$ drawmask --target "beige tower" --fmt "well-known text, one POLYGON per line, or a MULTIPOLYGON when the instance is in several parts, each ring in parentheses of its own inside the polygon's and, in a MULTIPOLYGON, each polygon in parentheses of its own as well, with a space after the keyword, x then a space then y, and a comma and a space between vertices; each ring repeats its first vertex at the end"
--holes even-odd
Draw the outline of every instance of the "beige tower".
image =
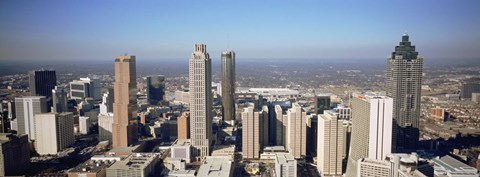
POLYGON ((296 158, 301 158, 306 155, 306 113, 297 102, 292 105, 292 108, 287 111, 288 120, 287 137, 287 148, 290 153, 296 158))
POLYGON ((254 158, 256 159, 260 158, 261 139, 260 134, 260 128, 261 126, 260 119, 262 116, 262 112, 258 112, 254 111, 255 107, 253 103, 249 103, 247 108, 244 108, 241 114, 242 122, 242 152, 243 158, 247 158, 250 159, 254 158))
POLYGON ((123 55, 125 56, 117 56, 115 60, 115 71, 114 94, 113 113, 114 111, 114 120, 112 128, 112 143, 113 147, 126 147, 137 141, 137 124, 133 118, 137 116, 136 109, 136 65, 135 56, 123 55))
POLYGON ((318 129, 317 162, 317 166, 322 176, 342 176, 342 157, 344 150, 344 136, 345 134, 343 126, 343 121, 338 120, 338 114, 330 111, 325 111, 324 114, 320 114, 318 117, 318 129))
POLYGON ((212 102, 211 81, 212 83, 211 74, 211 60, 204 44, 196 44, 195 49, 189 61, 189 71, 190 105, 190 124, 191 128, 190 131, 191 141, 194 148, 193 155, 196 156, 203 157, 208 156, 210 152, 210 148, 212 129, 212 102))

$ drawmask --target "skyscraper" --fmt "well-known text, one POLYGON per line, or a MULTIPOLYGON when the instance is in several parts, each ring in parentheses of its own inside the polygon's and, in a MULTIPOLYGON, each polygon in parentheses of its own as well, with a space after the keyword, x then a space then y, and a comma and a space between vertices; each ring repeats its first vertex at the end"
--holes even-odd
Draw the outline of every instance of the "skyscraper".
POLYGON ((347 167, 347 176, 356 176, 357 170, 357 160, 364 158, 375 159, 380 160, 384 160, 387 154, 391 153, 392 141, 392 118, 393 102, 392 98, 382 96, 366 95, 355 96, 352 102, 352 125, 353 123, 352 131, 350 149, 347 167))
POLYGON ((235 83, 235 53, 232 51, 224 51, 221 55, 222 78, 221 84, 222 88, 222 99, 223 113, 223 117, 224 121, 228 122, 234 120, 235 120, 235 107, 234 103, 235 83))
POLYGON ((290 153, 296 158, 301 158, 306 155, 306 113, 301 107, 298 103, 294 103, 293 105, 292 103, 292 108, 287 110, 288 122, 286 135, 287 137, 287 148, 289 152, 290 153))
POLYGON ((164 80, 165 82, 165 76, 161 75, 156 75, 158 76, 148 76, 146 77, 147 97, 148 103, 151 105, 155 105, 162 101, 163 101, 165 92, 165 85, 164 80))
POLYGON ((330 101, 331 103, 330 95, 323 94, 321 95, 317 95, 315 99, 315 113, 318 114, 323 114, 323 111, 326 110, 330 110, 330 101))
POLYGON ((70 83, 70 95, 72 99, 80 100, 84 100, 84 98, 88 98, 86 97, 92 98, 95 100, 99 100, 102 98, 100 81, 99 80, 91 79, 87 77, 88 78, 80 78, 80 80, 75 80, 71 82, 70 83))
POLYGON ((15 109, 17 117, 16 116, 17 124, 17 128, 18 134, 27 134, 30 140, 35 140, 35 125, 34 116, 37 114, 49 112, 47 110, 47 104, 45 96, 29 96, 27 97, 15 98, 15 109))
POLYGON ((51 154, 55 154, 60 151, 74 144, 75 143, 74 126, 74 122, 73 113, 69 112, 65 112, 61 113, 51 113, 35 114, 35 132, 36 130, 35 139, 35 147, 37 152, 42 155, 51 154))
POLYGON ((211 60, 207 52, 205 44, 195 44, 195 49, 189 61, 189 78, 190 100, 190 117, 191 125, 190 134, 192 143, 194 150, 193 155, 203 157, 210 155, 210 147, 212 131, 212 99, 211 85, 212 81, 211 68, 211 60))
POLYGON ((256 159, 260 158, 260 153, 262 145, 261 144, 261 122, 262 112, 256 111, 253 103, 248 103, 247 108, 244 108, 241 114, 242 122, 242 154, 243 158, 250 158, 248 159, 256 158, 256 159))
POLYGON ((128 146, 137 141, 137 124, 134 119, 137 115, 136 110, 136 61, 135 56, 127 55, 122 56, 117 56, 115 60, 115 71, 114 94, 114 102, 113 106, 114 118, 114 122, 112 126, 112 141, 113 147, 124 147, 128 146))
POLYGON ((61 88, 56 86, 55 87, 52 91, 52 94, 53 108, 52 112, 58 112, 56 113, 66 112, 68 111, 67 98, 67 91, 65 88, 61 88))
POLYGON ((29 76, 29 84, 31 96, 44 96, 48 98, 51 98, 52 94, 52 90, 56 85, 57 80, 56 79, 56 72, 53 70, 33 70, 35 71, 30 71, 28 72, 29 76))
POLYGON ((393 151, 396 152, 408 150, 415 150, 417 146, 419 138, 420 101, 421 93, 423 59, 415 50, 415 46, 411 45, 408 34, 403 34, 402 40, 392 53, 391 57, 387 61, 387 96, 393 98, 393 116, 394 120, 393 151))
POLYGON ((17 134, 17 135, 9 133, 0 133, 0 176, 20 176, 24 175, 29 170, 30 164, 30 159, 29 140, 27 135, 23 134, 17 134))
POLYGON ((320 114, 318 117, 318 142, 317 149, 317 166, 322 176, 342 176, 342 157, 344 149, 344 136, 345 134, 343 126, 343 121, 338 120, 338 114, 330 111, 325 111, 324 114, 320 114))
POLYGON ((52 89, 54 89, 56 85, 57 80, 56 79, 56 72, 53 70, 34 70, 28 72, 29 78, 29 82, 30 92, 31 96, 44 96, 46 97, 47 105, 47 111, 51 111, 51 108, 53 104, 52 101, 52 89))

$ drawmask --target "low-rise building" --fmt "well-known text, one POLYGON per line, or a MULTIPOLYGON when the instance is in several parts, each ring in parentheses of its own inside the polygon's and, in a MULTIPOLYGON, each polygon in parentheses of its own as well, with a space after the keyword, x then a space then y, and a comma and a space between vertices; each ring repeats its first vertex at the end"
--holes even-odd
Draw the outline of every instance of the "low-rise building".
POLYGON ((297 177, 297 162, 292 154, 276 154, 275 161, 275 171, 276 177, 297 177))
POLYGON ((147 177, 154 174, 158 172, 156 167, 159 161, 159 154, 155 153, 133 153, 128 157, 119 161, 117 161, 112 165, 106 169, 106 175, 109 177, 147 177))
POLYGON ((184 160, 188 163, 190 163, 192 155, 191 156, 192 147, 190 139, 178 139, 172 144, 171 149, 171 158, 178 158, 184 160))
POLYGON ((197 177, 232 177, 233 175, 233 169, 234 165, 232 160, 226 157, 217 157, 207 156, 200 167, 197 173, 197 177))
POLYGON ((90 160, 86 162, 75 167, 68 171, 68 177, 106 177, 106 168, 107 168, 115 162, 111 161, 113 162, 107 161, 94 161, 90 160))

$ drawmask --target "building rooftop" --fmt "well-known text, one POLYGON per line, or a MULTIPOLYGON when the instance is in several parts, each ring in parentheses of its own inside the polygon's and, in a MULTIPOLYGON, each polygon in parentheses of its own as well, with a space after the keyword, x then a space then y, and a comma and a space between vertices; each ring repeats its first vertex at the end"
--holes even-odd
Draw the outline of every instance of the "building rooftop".
POLYGON ((147 166, 153 161, 157 158, 159 157, 159 155, 155 153, 133 153, 128 157, 119 161, 115 162, 114 164, 109 167, 109 169, 143 169, 147 166))
POLYGON ((461 162, 448 155, 446 155, 442 157, 437 157, 430 160, 435 164, 434 171, 435 169, 435 174, 439 174, 462 175, 467 176, 469 175, 474 176, 478 175, 478 173, 477 169, 469 166, 468 165, 461 162))
POLYGON ((90 160, 73 168, 68 171, 68 173, 97 173, 102 170, 106 168, 107 168, 115 162, 101 161, 97 161, 97 162, 90 160))
POLYGON ((172 145, 172 147, 176 147, 187 146, 191 146, 191 142, 190 139, 177 139, 172 145))
POLYGON ((20 138, 24 136, 29 136, 25 134, 19 134, 21 135, 9 133, 0 133, 0 144, 8 142, 14 138, 16 138, 14 137, 20 138))
POLYGON ((226 177, 230 176, 232 168, 232 161, 225 157, 217 157, 207 156, 205 160, 200 167, 197 174, 197 177, 226 177))
POLYGON ((278 153, 280 154, 276 154, 276 163, 281 164, 286 164, 292 162, 296 161, 295 160, 295 159, 292 154, 286 153, 278 153))

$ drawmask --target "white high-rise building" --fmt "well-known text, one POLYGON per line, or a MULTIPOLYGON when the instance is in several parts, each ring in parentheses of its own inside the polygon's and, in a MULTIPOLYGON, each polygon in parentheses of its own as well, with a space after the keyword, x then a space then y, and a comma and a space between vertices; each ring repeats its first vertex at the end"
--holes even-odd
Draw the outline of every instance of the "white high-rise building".
POLYGON ((35 140, 35 124, 34 117, 36 114, 45 113, 48 111, 47 107, 46 96, 26 96, 28 97, 15 98, 15 104, 16 118, 17 128, 18 134, 27 134, 30 140, 35 140))
POLYGON ((79 133, 82 134, 88 134, 89 132, 89 128, 91 124, 90 119, 89 117, 84 116, 80 116, 79 119, 79 133))
POLYGON ((204 44, 196 44, 195 49, 189 61, 189 74, 190 104, 191 128, 190 132, 192 144, 194 151, 193 155, 203 157, 210 155, 210 146, 212 131, 212 104, 213 104, 211 88, 212 77, 211 72, 211 60, 204 44))
POLYGON ((357 170, 356 175, 351 177, 387 177, 392 176, 391 169, 391 163, 385 160, 373 159, 366 158, 362 158, 357 161, 357 170))
POLYGON ((89 97, 93 98, 95 100, 100 100, 101 98, 101 88, 100 81, 98 80, 94 80, 87 77, 88 78, 80 78, 80 80, 75 80, 71 82, 70 83, 70 97, 73 99, 80 100, 84 100, 84 98, 89 97))
POLYGON ((106 114, 100 114, 98 117, 99 135, 99 140, 102 141, 109 140, 111 143, 112 139, 112 127, 114 120, 114 114, 112 113, 108 113, 106 114))
POLYGON ((247 107, 243 111, 241 114, 242 122, 242 154, 243 158, 247 158, 251 159, 253 158, 257 159, 260 158, 261 143, 260 138, 260 130, 261 126, 260 119, 262 112, 254 111, 255 107, 254 103, 249 103, 247 107))
POLYGON ((284 122, 284 117, 281 106, 279 105, 275 105, 274 111, 276 120, 275 123, 275 141, 277 146, 285 146, 285 137, 286 125, 285 127, 286 122, 284 122))
POLYGON ((75 143, 74 128, 74 122, 73 113, 69 112, 65 112, 61 113, 53 113, 35 114, 35 137, 36 135, 35 146, 36 150, 40 155, 55 154, 60 151, 70 146, 75 143))
POLYGON ((288 121, 287 132, 287 148, 290 153, 296 158, 301 158, 301 157, 306 155, 306 113, 301 107, 298 103, 294 103, 293 105, 292 103, 292 108, 287 110, 288 121))
POLYGON ((385 96, 367 95, 360 95, 355 97, 354 98, 352 104, 352 131, 350 148, 350 152, 347 168, 347 176, 353 176, 357 171, 357 162, 359 159, 366 158, 374 160, 384 160, 387 155, 391 153, 392 145, 392 130, 393 120, 392 116, 393 112, 393 99, 385 96))
POLYGON ((107 92, 103 94, 102 99, 102 101, 99 106, 100 110, 100 115, 105 115, 113 112, 114 93, 112 92, 115 90, 109 88, 107 92))
POLYGON ((338 114, 330 111, 324 111, 324 114, 320 114, 318 117, 318 121, 317 162, 317 167, 319 171, 322 176, 342 176, 342 157, 344 150, 344 136, 346 132, 344 132, 343 124, 343 120, 338 120, 338 114))

